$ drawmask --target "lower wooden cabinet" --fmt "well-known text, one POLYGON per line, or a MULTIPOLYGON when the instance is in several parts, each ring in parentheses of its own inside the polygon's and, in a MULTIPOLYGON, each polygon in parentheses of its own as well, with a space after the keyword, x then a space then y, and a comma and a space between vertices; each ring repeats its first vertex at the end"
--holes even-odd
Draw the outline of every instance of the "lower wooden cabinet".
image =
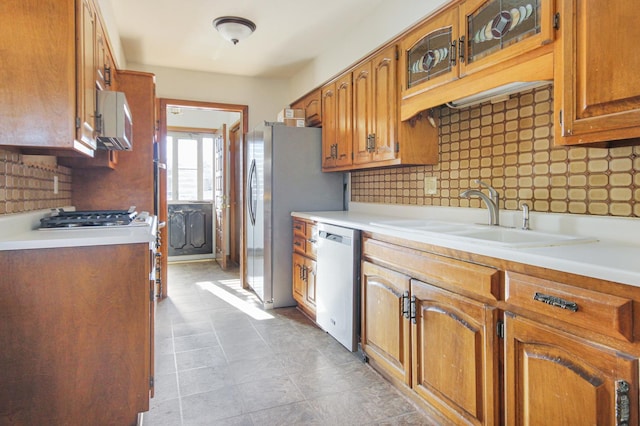
POLYGON ((414 391, 445 416, 457 424, 484 425, 500 424, 499 401, 498 361, 499 357, 498 340, 494 332, 497 320, 497 309, 493 307, 416 280, 411 280, 411 311, 415 312, 412 316, 412 386, 414 391))
POLYGON ((505 316, 505 367, 506 425, 542 425, 546 424, 569 425, 638 425, 638 358, 559 331, 507 312, 505 316))
POLYGON ((294 299, 298 302, 301 309, 311 316, 315 316, 316 306, 316 261, 307 257, 294 253, 293 256, 293 293, 294 299))
POLYGON ((0 384, 0 425, 136 425, 138 413, 149 410, 149 398, 153 385, 153 330, 154 300, 153 283, 150 279, 151 252, 147 243, 4 251, 0 251, 0 293, 0 384))
POLYGON ((410 277, 386 268, 364 261, 362 265, 361 314, 361 340, 362 348, 370 359, 401 382, 411 385, 410 346, 410 324, 408 316, 410 277))
POLYGON ((362 347, 372 366, 401 390, 440 418, 441 423, 461 425, 594 425, 628 426, 640 424, 640 345, 636 337, 639 320, 640 288, 444 249, 440 251, 433 246, 363 233, 361 291, 362 347))
POLYGON ((440 288, 448 283, 441 278, 449 276, 453 287, 476 288, 483 292, 486 283, 494 281, 499 272, 495 269, 365 239, 363 247, 361 306, 362 312, 362 347, 372 366, 425 402, 447 421, 456 424, 481 425, 496 425, 500 423, 499 372, 499 342, 494 332, 499 312, 495 306, 440 288), (421 280, 433 281, 437 286, 421 280), (422 280, 413 279, 418 274, 422 280))
POLYGON ((293 223, 292 288, 293 286, 293 296, 298 304, 298 308, 314 320, 316 315, 316 259, 317 237, 317 225, 315 222, 306 220, 299 218, 294 218, 293 223))

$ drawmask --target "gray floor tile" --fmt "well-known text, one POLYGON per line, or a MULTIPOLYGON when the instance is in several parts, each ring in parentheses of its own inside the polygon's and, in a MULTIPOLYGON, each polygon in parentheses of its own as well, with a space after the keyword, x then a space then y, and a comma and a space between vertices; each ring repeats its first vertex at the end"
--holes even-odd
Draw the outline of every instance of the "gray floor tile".
POLYGON ((180 393, 182 397, 186 396, 220 389, 234 384, 233 378, 226 366, 220 366, 216 367, 207 367, 182 371, 178 372, 178 381, 180 393))
POLYGON ((290 425, 320 426, 324 424, 318 414, 311 406, 308 402, 304 401, 276 407, 251 413, 250 416, 255 425, 283 426, 290 425))
POLYGON ((150 406, 154 407, 163 402, 169 400, 179 399, 177 375, 175 372, 170 374, 155 374, 154 379, 154 397, 150 401, 150 406))
POLYGON ((186 336, 179 336, 174 339, 175 351, 180 352, 211 347, 215 347, 220 346, 216 334, 213 332, 207 332, 205 333, 188 335, 186 336))
POLYGON ((183 424, 186 426, 209 426, 218 424, 223 419, 227 419, 237 417, 244 414, 243 402, 239 392, 234 386, 230 386, 213 391, 182 397, 183 417, 183 424))
POLYGON ((176 398, 177 399, 166 400, 154 405, 150 411, 143 414, 143 426, 178 426, 182 425, 180 409, 180 400, 176 398))
POLYGON ((175 373, 176 369, 175 359, 175 355, 172 351, 172 353, 164 353, 166 354, 158 353, 155 354, 155 374, 161 374, 175 373))
POLYGON ((225 355, 220 346, 192 350, 190 351, 176 352, 176 363, 178 371, 188 370, 196 368, 206 367, 225 366, 227 362, 225 355))
POLYGON ((237 307, 258 306, 254 295, 238 287, 238 272, 222 272, 213 262, 169 265, 169 298, 158 303, 156 311, 155 398, 151 400, 149 412, 144 415, 144 426, 236 425, 247 426, 280 425, 436 425, 381 377, 295 308, 285 308, 263 311, 270 319, 257 319, 237 307), (218 297, 212 286, 224 289, 228 301, 218 297))
POLYGON ((283 377, 276 377, 239 384, 238 388, 244 400, 247 411, 257 411, 302 401, 304 397, 297 387, 289 377, 285 376, 283 377))
POLYGON ((174 337, 179 337, 196 334, 200 334, 210 332, 214 332, 213 327, 210 321, 196 321, 194 322, 182 322, 176 323, 172 326, 173 330, 174 337))

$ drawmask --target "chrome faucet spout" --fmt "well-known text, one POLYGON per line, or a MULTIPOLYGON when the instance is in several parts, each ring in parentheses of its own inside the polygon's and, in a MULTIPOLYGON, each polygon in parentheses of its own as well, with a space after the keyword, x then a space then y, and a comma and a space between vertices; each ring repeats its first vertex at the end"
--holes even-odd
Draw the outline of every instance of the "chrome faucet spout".
POLYGON ((491 198, 480 191, 471 189, 462 192, 459 196, 466 198, 470 198, 473 196, 479 197, 484 202, 487 207, 489 214, 489 225, 498 225, 499 223, 498 209, 497 206, 491 198))

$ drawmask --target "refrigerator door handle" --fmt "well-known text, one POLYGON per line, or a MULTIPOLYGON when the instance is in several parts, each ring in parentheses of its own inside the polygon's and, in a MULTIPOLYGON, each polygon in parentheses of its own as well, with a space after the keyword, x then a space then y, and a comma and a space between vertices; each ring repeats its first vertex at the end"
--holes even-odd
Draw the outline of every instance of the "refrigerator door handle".
POLYGON ((247 194, 248 192, 247 201, 247 206, 250 220, 252 225, 255 225, 255 219, 256 221, 255 212, 253 206, 253 192, 254 188, 253 183, 253 179, 256 173, 256 164, 255 160, 252 160, 249 173, 247 187, 247 194))

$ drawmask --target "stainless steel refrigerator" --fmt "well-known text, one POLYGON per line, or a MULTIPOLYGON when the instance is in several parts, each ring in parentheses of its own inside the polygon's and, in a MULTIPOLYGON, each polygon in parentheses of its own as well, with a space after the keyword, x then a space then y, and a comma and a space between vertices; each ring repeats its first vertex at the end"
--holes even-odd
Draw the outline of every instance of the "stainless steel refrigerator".
POLYGON ((345 178, 343 173, 321 173, 321 129, 289 127, 279 123, 265 123, 247 135, 247 153, 246 228, 245 245, 247 264, 247 282, 268 309, 297 305, 292 295, 292 211, 344 210, 347 196, 345 192, 345 178))

